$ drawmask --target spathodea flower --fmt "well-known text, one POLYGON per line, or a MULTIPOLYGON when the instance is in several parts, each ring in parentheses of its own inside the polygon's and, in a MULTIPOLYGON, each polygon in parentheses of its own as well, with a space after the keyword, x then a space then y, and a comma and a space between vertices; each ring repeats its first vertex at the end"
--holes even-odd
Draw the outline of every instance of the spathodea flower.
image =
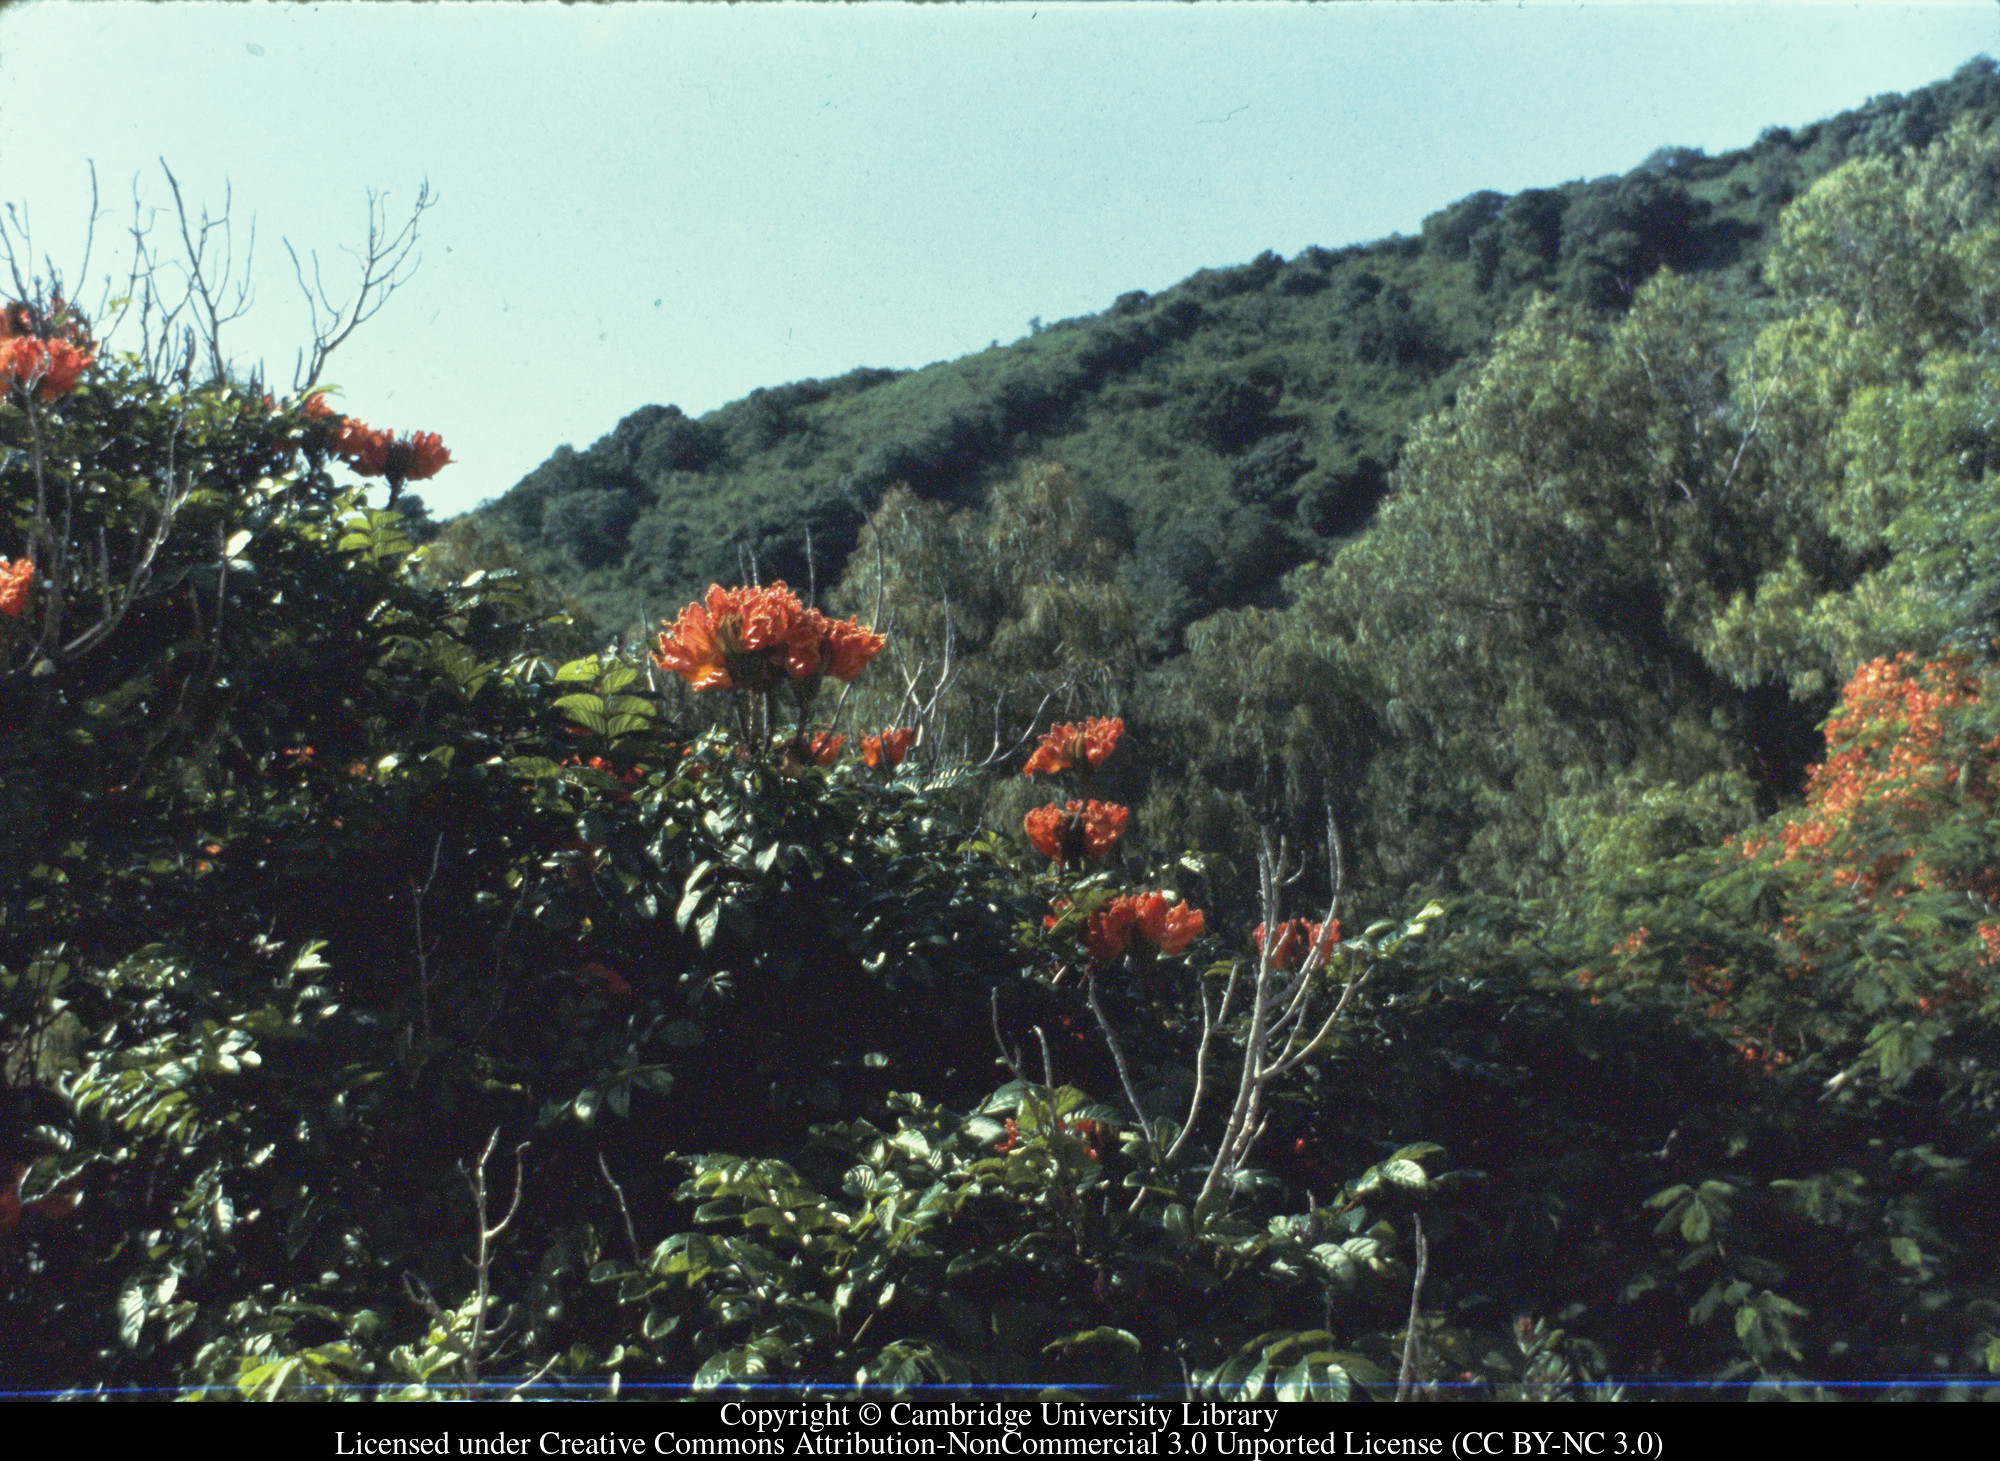
POLYGON ((428 480, 453 460, 437 433, 418 432, 409 436, 394 440, 387 451, 382 474, 398 482, 428 480))
POLYGON ((788 669, 794 679, 806 679, 819 675, 828 675, 843 682, 853 681, 886 644, 885 636, 863 628, 854 616, 846 621, 835 620, 814 609, 805 609, 803 613, 803 622, 788 669))
MULTIPOLYGON (((359 476, 384 476, 398 489, 405 482, 427 480, 453 460, 437 433, 418 432, 399 438, 387 430, 372 428, 353 418, 344 418, 332 437, 333 452, 347 460, 359 476)), ((322 416, 328 413, 323 409, 308 415, 322 416)))
MULTIPOLYGON (((1095 961, 1108 964, 1130 949, 1134 934, 1166 956, 1177 956, 1205 931, 1205 914, 1159 890, 1145 893, 1120 895, 1084 920, 1084 945, 1095 961)), ((1060 912, 1068 910, 1067 898, 1054 905, 1060 912)), ((1053 914, 1045 920, 1045 926, 1053 926, 1060 920, 1053 914)))
POLYGON ((1081 802, 1072 800, 1062 807, 1051 805, 1027 813, 1023 824, 1032 846, 1043 855, 1070 867, 1080 866, 1086 858, 1101 858, 1119 839, 1130 813, 1123 805, 1093 801, 1081 802))
POLYGON ((383 475, 394 438, 388 431, 370 427, 355 417, 342 417, 332 436, 331 445, 333 453, 343 458, 358 474, 366 476, 383 475))
POLYGON ((813 765, 826 766, 833 764, 846 740, 845 735, 823 731, 813 733, 806 743, 806 757, 813 765))
POLYGON ((816 671, 819 632, 794 594, 780 581, 766 587, 757 586, 728 589, 712 584, 704 600, 686 606, 672 625, 663 628, 652 660, 680 675, 694 690, 737 689, 758 693, 774 690, 788 678, 795 655, 803 665, 809 654, 816 671))
POLYGON ((1097 963, 1110 963, 1124 954, 1129 946, 1132 933, 1137 923, 1137 910, 1131 897, 1119 897, 1086 919, 1083 935, 1085 947, 1097 963))
POLYGON ((34 396, 46 402, 73 390, 84 370, 94 363, 94 353, 60 339, 45 341, 32 336, 9 338, 0 347, 0 381, 7 389, 34 396))
POLYGON ((664 624, 653 659, 663 668, 672 669, 697 690, 738 688, 756 692, 772 691, 787 679, 806 682, 807 699, 822 674, 846 681, 854 679, 885 645, 885 637, 859 626, 857 619, 839 621, 804 606, 781 580, 770 585, 727 589, 712 584, 705 598, 687 606, 672 624, 664 624))
POLYGON ((81 320, 75 317, 61 298, 56 297, 46 314, 26 301, 11 302, 0 314, 0 388, 27 398, 28 394, 47 402, 73 390, 83 371, 95 362, 94 346, 81 320))
POLYGON ((1205 914, 1181 901, 1170 901, 1166 893, 1155 891, 1134 897, 1136 924, 1139 934, 1166 956, 1181 954, 1191 942, 1205 932, 1205 914))
POLYGON ((1055 725, 1043 736, 1024 767, 1023 775, 1054 774, 1067 770, 1100 765, 1110 754, 1124 728, 1121 718, 1089 718, 1081 725, 1066 723, 1055 725))
POLYGON ((34 563, 26 558, 12 561, 0 559, 0 616, 19 617, 25 612, 29 591, 35 575, 34 563))
MULTIPOLYGON (((1312 950, 1320 945, 1322 932, 1326 932, 1326 945, 1330 947, 1340 939, 1340 925, 1336 920, 1329 930, 1304 918, 1298 918, 1278 924, 1270 961, 1273 968, 1281 970, 1295 969, 1301 965, 1312 950)), ((1265 926, 1260 923, 1252 934, 1261 956, 1265 946, 1265 926)))
POLYGON ((871 768, 894 769, 905 758, 915 732, 911 727, 886 728, 880 734, 863 737, 863 761, 871 768))

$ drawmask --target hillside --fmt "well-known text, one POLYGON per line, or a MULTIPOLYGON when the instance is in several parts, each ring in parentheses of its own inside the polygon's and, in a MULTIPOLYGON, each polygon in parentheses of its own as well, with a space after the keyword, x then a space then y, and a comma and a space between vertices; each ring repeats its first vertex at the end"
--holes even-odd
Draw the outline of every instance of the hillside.
POLYGON ((1060 461, 1104 516, 1121 548, 1120 577, 1144 603, 1143 644, 1154 659, 1178 651, 1186 625, 1221 608, 1277 602, 1282 575, 1363 528, 1418 420, 1455 398, 1505 325, 1539 292, 1615 314, 1661 266, 1712 281, 1734 308, 1752 314, 1762 296, 1757 267, 1777 215, 1805 186, 1846 160, 1928 143, 1960 115, 1991 116, 2000 106, 1990 74, 1979 65, 1907 97, 1889 96, 1795 132, 1774 127, 1750 147, 1716 157, 1666 146, 1631 173, 1516 193, 1479 192, 1425 219, 1420 235, 1205 270, 1158 294, 1125 293, 1101 314, 1060 321, 1016 342, 911 372, 871 369, 763 389, 695 420, 671 406, 640 405, 584 452, 564 447, 473 519, 498 529, 612 629, 653 621, 711 581, 739 581, 753 559, 764 579, 832 582, 884 492, 902 482, 922 498, 973 507, 1026 461, 1060 461))

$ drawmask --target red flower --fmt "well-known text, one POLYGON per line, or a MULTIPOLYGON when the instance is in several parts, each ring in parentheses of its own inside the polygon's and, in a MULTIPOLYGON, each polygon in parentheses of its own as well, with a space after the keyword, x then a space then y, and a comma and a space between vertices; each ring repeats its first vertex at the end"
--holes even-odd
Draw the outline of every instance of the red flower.
POLYGON ((1181 902, 1170 902, 1164 893, 1157 891, 1134 897, 1138 931, 1164 955, 1173 956, 1182 953, 1191 942, 1205 932, 1205 916, 1201 911, 1181 902))
POLYGON ((383 475, 394 438, 388 431, 371 428, 356 418, 343 416, 333 434, 331 444, 333 452, 347 461, 358 474, 366 476, 383 475))
POLYGON ((915 732, 913 728, 901 727, 883 730, 879 735, 866 736, 863 741, 863 758, 866 765, 872 768, 892 769, 899 765, 906 755, 915 732))
MULTIPOLYGON (((1168 957, 1177 955, 1205 931, 1204 913, 1174 900, 1161 891, 1119 896, 1085 920, 1083 937, 1086 948, 1096 962, 1109 963, 1129 950, 1134 933, 1168 957)), ((1053 928, 1070 905, 1066 898, 1052 904, 1058 914, 1045 917, 1044 926, 1053 928)))
POLYGON ((303 416, 309 420, 322 420, 328 418, 337 418, 338 414, 328 402, 326 391, 315 391, 305 399, 300 409, 303 416))
POLYGON ((607 993, 616 997, 626 997, 633 993, 632 986, 615 970, 599 961, 592 960, 576 968, 573 973, 580 983, 595 981, 601 984, 607 993))
POLYGON ((712 584, 704 600, 689 604, 659 638, 653 662, 678 674, 696 690, 740 688, 752 692, 770 691, 783 682, 807 635, 817 635, 799 601, 781 581, 770 586, 727 589, 712 584))
POLYGON ((1128 897, 1119 897, 1086 920, 1084 935, 1085 946, 1093 959, 1100 963, 1110 963, 1125 953, 1129 946, 1132 933, 1138 922, 1136 900, 1128 897))
POLYGON ((1024 768, 1023 775, 1050 774, 1085 766, 1096 768, 1107 758, 1124 729, 1122 719, 1089 718, 1082 726, 1067 723, 1054 725, 1041 739, 1024 768))
POLYGON ((35 575, 35 569, 32 561, 26 558, 12 561, 0 559, 0 616, 20 617, 25 610, 29 590, 35 575))
POLYGON ((84 370, 94 363, 94 347, 81 321, 71 316, 61 297, 53 299, 47 316, 30 303, 15 301, 0 312, 0 389, 33 394, 43 400, 52 400, 72 390, 84 370))
POLYGON ((853 616, 847 621, 834 620, 814 609, 803 610, 801 629, 794 643, 794 654, 788 668, 793 678, 804 679, 824 673, 844 682, 852 681, 882 649, 886 641, 884 636, 861 627, 853 616))
POLYGON ((418 432, 408 437, 394 441, 388 450, 384 474, 398 481, 422 481, 434 476, 453 459, 437 433, 418 432))
POLYGON ((825 766, 833 764, 846 740, 846 736, 823 731, 813 733, 806 743, 806 758, 816 765, 825 766))
POLYGON ((1045 856, 1069 866, 1080 866, 1085 858, 1100 858, 1119 839, 1130 813, 1123 805, 1094 801, 1082 802, 1071 800, 1063 808, 1052 805, 1029 812, 1024 819, 1024 827, 1032 845, 1045 856))
MULTIPOLYGON (((399 438, 387 430, 372 428, 353 418, 343 418, 331 438, 334 453, 346 459, 359 476, 387 476, 394 485, 431 478, 453 459, 436 433, 417 433, 399 438)), ((315 410, 310 401, 319 399, 318 393, 308 402, 307 415, 317 420, 331 414, 323 403, 315 410)))
MULTIPOLYGON (((1280 923, 1270 962, 1273 968, 1282 970, 1298 968, 1313 949, 1319 946, 1323 927, 1301 918, 1280 923)), ((1261 923, 1252 934, 1261 956, 1265 943, 1265 927, 1261 923)), ((1325 941, 1329 947, 1340 939, 1339 923, 1334 921, 1325 941)))
POLYGON ((60 339, 47 341, 31 336, 10 338, 0 349, 0 384, 24 392, 31 391, 41 400, 52 400, 72 390, 84 369, 94 363, 94 353, 60 339))

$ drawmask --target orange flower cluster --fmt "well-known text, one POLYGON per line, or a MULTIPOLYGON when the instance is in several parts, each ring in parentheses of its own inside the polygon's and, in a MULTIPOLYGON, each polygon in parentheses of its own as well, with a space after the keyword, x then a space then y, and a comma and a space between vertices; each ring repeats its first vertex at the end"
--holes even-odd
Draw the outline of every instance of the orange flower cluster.
MULTIPOLYGON (((1120 896, 1086 919, 1083 936, 1086 948, 1096 962, 1109 964, 1129 950, 1134 934, 1166 956, 1177 956, 1206 931, 1204 912, 1167 896, 1164 892, 1154 891, 1120 896)), ((1051 916, 1044 925, 1051 925, 1058 920, 1051 916)))
POLYGON ((827 766, 833 764, 846 740, 847 736, 823 731, 813 733, 805 744, 806 759, 816 766, 827 766))
MULTIPOLYGON (((1058 1132, 1075 1136, 1079 1139, 1085 1156, 1092 1161, 1101 1160, 1101 1151, 1108 1143, 1111 1132, 1106 1123, 1085 1119, 1073 1121, 1058 1117, 1054 1125, 1058 1132)), ((995 1150, 1002 1153, 1012 1152, 1018 1144, 1020 1136, 1019 1128, 1015 1119, 1007 1118, 1004 1123, 1005 1138, 995 1145, 995 1150)))
MULTIPOLYGON (((1291 970, 1301 967, 1312 951, 1320 946, 1322 934, 1326 935, 1325 943, 1328 948, 1340 940, 1340 927, 1338 921, 1333 922, 1329 930, 1325 925, 1315 924, 1304 918, 1296 918, 1279 924, 1276 931, 1276 940, 1271 956, 1271 967, 1280 970, 1291 970)), ((1265 945, 1265 927, 1261 922, 1252 933, 1261 958, 1265 945)))
POLYGON ((1120 838, 1130 813, 1123 805, 1094 801, 1081 802, 1073 800, 1063 807, 1052 805, 1029 812, 1024 819, 1024 827, 1032 845, 1041 854, 1069 866, 1080 866, 1084 860, 1102 857, 1120 838))
MULTIPOLYGON (((1945 788, 1956 788, 1964 766, 1946 764, 1939 754, 1946 712, 1975 703, 1980 695, 1964 661, 1955 657, 1920 665, 1908 651, 1891 660, 1878 659, 1860 667, 1844 690, 1841 703, 1825 725, 1828 757, 1809 774, 1806 810, 1782 826, 1783 851, 1776 861, 1807 860, 1835 879, 1851 884, 1858 899, 1869 899, 1912 863, 1914 848, 1879 850, 1866 867, 1851 865, 1839 853, 1843 835, 1866 807, 1884 807, 1909 820, 1945 788)), ((1993 787, 1983 784, 1961 789, 1983 802, 1991 802, 1993 787)), ((1919 887, 1933 880, 1921 865, 1913 870, 1919 887)), ((1753 855, 1767 843, 1745 841, 1746 854, 1753 855)))
POLYGON ((0 312, 0 388, 25 398, 29 394, 47 402, 75 388, 83 371, 95 362, 94 346, 84 331, 75 322, 59 325, 50 322, 64 319, 67 309, 60 299, 54 301, 49 319, 45 319, 37 309, 23 302, 14 302, 0 312))
POLYGON ((406 482, 428 480, 453 461, 437 433, 417 432, 399 437, 387 430, 371 427, 357 418, 339 415, 328 403, 325 392, 313 392, 302 405, 301 412, 308 422, 308 441, 345 460, 358 475, 387 477, 394 487, 406 482))
POLYGON ((767 587, 710 588, 704 600, 687 605, 673 623, 662 628, 653 662, 678 674, 695 689, 741 689, 755 693, 772 691, 787 680, 812 681, 825 674, 846 682, 855 678, 884 646, 885 637, 862 628, 854 617, 842 623, 807 607, 780 580, 767 587))
POLYGON ((0 559, 0 616, 19 617, 25 612, 29 591, 35 575, 34 563, 26 558, 18 560, 0 559))
POLYGON ((1053 775, 1066 770, 1098 766, 1108 757, 1124 729, 1122 718, 1089 718, 1081 726, 1067 723, 1054 725, 1041 739, 1024 768, 1023 775, 1031 777, 1038 773, 1053 775))
MULTIPOLYGON (((587 761, 573 755, 563 760, 562 765, 591 769, 613 777, 625 785, 635 785, 644 779, 644 767, 630 766, 621 771, 615 764, 601 756, 591 756, 587 761)), ((621 796, 621 800, 630 799, 621 796)))
MULTIPOLYGON (((1985 735, 1991 672, 1958 655, 1925 662, 1905 653, 1864 664, 1853 674, 1825 728, 1828 755, 1809 775, 1804 806, 1740 839, 1739 851, 1785 869, 1799 901, 1768 930, 1784 953, 1780 984, 1760 984, 1753 969, 1730 969, 1700 944, 1685 951, 1686 983, 1716 1021, 1740 1020, 1753 1009, 1756 1029, 1726 1028, 1747 1060, 1768 1071, 1799 1053, 1780 1044, 1780 1032, 1795 1027, 1803 1038, 1808 1020, 1788 1018, 1796 1008, 1819 1014, 1834 1000, 1874 1023, 1884 991, 1865 977, 1870 955, 1857 949, 1856 924, 1893 934, 1898 950, 1887 996, 1928 1016, 1991 996, 1991 973, 2000 957, 2000 925, 1982 920, 1968 932, 1954 911, 1967 905, 1989 911, 2000 898, 2000 869, 1986 852, 1999 788, 2000 738, 1985 735), (1758 1001, 1772 999, 1786 1015, 1774 1020, 1758 1001)), ((1613 952, 1635 954, 1643 930, 1613 952)))
POLYGON ((900 727, 885 730, 879 734, 863 737, 863 760, 869 768, 893 769, 904 760, 914 735, 914 728, 900 727))

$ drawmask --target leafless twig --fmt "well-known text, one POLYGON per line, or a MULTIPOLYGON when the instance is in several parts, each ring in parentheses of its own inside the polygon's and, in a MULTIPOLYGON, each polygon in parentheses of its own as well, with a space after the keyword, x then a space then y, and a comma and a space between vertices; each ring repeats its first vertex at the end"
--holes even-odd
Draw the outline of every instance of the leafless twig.
POLYGON ((1396 1401, 1409 1400, 1418 1357, 1418 1329, 1421 1295, 1427 1269, 1428 1245, 1421 1212, 1413 1212, 1416 1259, 1409 1315, 1407 1323, 1396 1401))

